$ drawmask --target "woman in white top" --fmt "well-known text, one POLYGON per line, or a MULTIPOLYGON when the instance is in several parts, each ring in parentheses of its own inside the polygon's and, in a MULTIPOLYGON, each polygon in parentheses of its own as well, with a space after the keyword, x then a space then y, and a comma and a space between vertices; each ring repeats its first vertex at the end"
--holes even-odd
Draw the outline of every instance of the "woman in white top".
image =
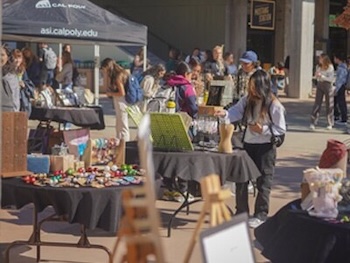
POLYGON ((147 106, 150 101, 155 95, 160 87, 160 80, 162 79, 166 72, 165 66, 161 64, 156 64, 158 65, 153 66, 142 74, 144 77, 140 84, 144 91, 144 97, 142 102, 141 103, 140 108, 142 112, 146 112, 147 110, 147 106))
POLYGON ((128 105, 125 98, 126 92, 125 85, 129 76, 128 72, 123 68, 117 64, 112 58, 105 58, 101 63, 101 69, 106 72, 109 80, 109 85, 108 89, 107 94, 113 98, 113 102, 116 116, 116 138, 124 140, 126 142, 130 140, 130 136, 128 120, 128 116, 127 109, 128 105))
MULTIPOLYGON (((227 118, 233 123, 241 120, 246 127, 243 136, 243 146, 247 153, 254 162, 262 175, 256 180, 258 192, 254 208, 254 217, 249 219, 249 226, 255 228, 266 220, 269 210, 269 198, 273 179, 276 156, 276 147, 272 142, 275 137, 286 133, 285 112, 284 108, 280 102, 273 94, 271 88, 271 81, 268 73, 263 70, 256 70, 249 79, 248 86, 247 95, 243 96, 236 104, 227 110, 220 110, 215 113, 216 116, 227 118)), ((246 212, 249 214, 248 193, 248 182, 236 183, 236 214, 246 212)))
POLYGON ((310 129, 314 131, 317 124, 324 96, 325 96, 326 110, 327 121, 327 125, 326 129, 331 130, 334 123, 334 90, 333 86, 334 78, 334 68, 329 57, 325 54, 321 54, 319 58, 319 64, 316 68, 315 77, 317 81, 317 85, 315 101, 311 115, 311 120, 310 129))

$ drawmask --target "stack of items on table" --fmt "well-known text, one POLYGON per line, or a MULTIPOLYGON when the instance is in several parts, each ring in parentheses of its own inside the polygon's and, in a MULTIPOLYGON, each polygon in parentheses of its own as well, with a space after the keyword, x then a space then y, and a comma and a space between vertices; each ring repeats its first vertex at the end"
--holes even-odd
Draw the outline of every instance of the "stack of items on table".
POLYGON ((119 167, 116 165, 106 166, 102 169, 95 167, 90 167, 86 169, 82 166, 76 170, 72 168, 68 168, 67 170, 56 170, 50 173, 37 173, 33 175, 28 175, 23 177, 24 182, 38 186, 68 187, 92 187, 99 188, 115 186, 137 185, 143 183, 143 172, 138 169, 138 166, 134 165, 128 165, 124 164, 119 167))
POLYGON ((135 165, 125 165, 125 141, 114 138, 109 139, 105 138, 90 139, 86 133, 80 133, 80 136, 69 136, 69 134, 79 134, 77 130, 72 130, 64 137, 67 144, 55 145, 51 150, 51 155, 39 154, 28 154, 27 159, 27 169, 35 174, 34 175, 24 177, 25 182, 37 185, 66 186, 76 187, 85 186, 99 187, 137 184, 141 182, 141 173, 135 165))
POLYGON ((199 106, 198 116, 193 125, 195 133, 194 135, 193 142, 198 144, 201 147, 209 148, 213 148, 217 146, 219 139, 218 118, 214 116, 215 111, 222 109, 224 107, 214 106, 199 106))
POLYGON ((94 100, 94 96, 90 89, 87 89, 83 87, 73 87, 73 90, 68 88, 64 89, 54 89, 49 86, 45 86, 39 93, 36 100, 33 102, 36 107, 51 108, 56 106, 65 107, 77 107, 85 105, 89 105, 93 104, 94 100))

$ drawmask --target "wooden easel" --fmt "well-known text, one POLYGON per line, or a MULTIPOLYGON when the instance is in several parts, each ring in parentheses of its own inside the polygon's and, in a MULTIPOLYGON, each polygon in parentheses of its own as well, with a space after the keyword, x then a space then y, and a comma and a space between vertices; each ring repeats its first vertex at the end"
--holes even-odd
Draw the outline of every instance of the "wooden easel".
POLYGON ((117 250, 122 241, 124 241, 128 252, 122 258, 121 262, 136 263, 146 263, 148 255, 154 255, 157 262, 164 263, 164 258, 158 231, 159 222, 156 220, 154 215, 158 215, 155 209, 155 205, 150 205, 152 201, 147 196, 147 190, 145 186, 124 190, 122 194, 124 213, 125 213, 122 219, 120 228, 117 235, 118 237, 112 252, 112 259, 116 254, 117 250))
POLYGON ((190 244, 187 250, 184 262, 188 263, 192 254, 193 250, 198 238, 199 232, 204 221, 206 214, 208 213, 210 217, 210 226, 212 227, 227 221, 231 220, 231 215, 229 210, 226 206, 224 202, 226 199, 230 198, 231 194, 230 189, 221 189, 220 180, 219 176, 215 174, 212 174, 205 177, 201 180, 201 190, 204 202, 197 224, 190 241, 190 244))

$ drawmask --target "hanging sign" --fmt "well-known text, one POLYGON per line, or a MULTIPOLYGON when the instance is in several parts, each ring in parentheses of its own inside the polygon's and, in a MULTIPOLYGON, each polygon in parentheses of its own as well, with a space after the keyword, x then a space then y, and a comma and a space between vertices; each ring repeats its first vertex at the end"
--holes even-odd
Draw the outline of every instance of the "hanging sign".
POLYGON ((250 27, 254 29, 274 30, 275 22, 275 2, 273 1, 258 1, 252 0, 251 5, 251 20, 250 27))

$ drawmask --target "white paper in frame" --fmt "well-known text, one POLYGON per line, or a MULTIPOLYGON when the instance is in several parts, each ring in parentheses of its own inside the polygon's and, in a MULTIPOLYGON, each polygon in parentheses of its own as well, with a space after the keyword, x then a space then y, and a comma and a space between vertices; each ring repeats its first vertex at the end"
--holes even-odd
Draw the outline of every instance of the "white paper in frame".
POLYGON ((246 213, 242 214, 236 215, 229 221, 201 232, 200 236, 201 250, 204 263, 233 263, 231 262, 240 263, 255 263, 255 257, 253 252, 251 238, 248 229, 248 215, 246 213))

